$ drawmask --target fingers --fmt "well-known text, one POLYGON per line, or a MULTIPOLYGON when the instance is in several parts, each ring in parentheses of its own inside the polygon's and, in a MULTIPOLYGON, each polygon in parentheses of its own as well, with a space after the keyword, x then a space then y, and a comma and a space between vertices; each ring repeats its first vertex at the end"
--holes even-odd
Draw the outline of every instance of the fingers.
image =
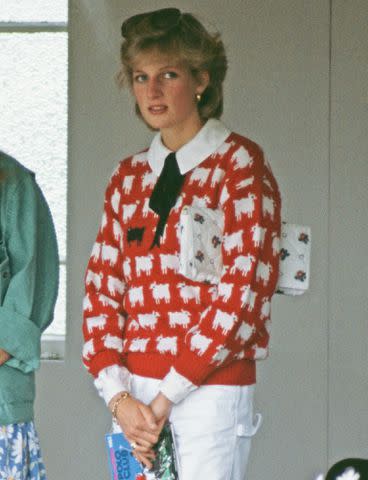
POLYGON ((134 453, 135 458, 141 463, 145 465, 149 470, 152 469, 153 465, 152 461, 146 456, 142 454, 136 453, 134 453))
POLYGON ((11 355, 9 353, 2 349, 0 349, 0 366, 2 365, 10 359, 11 355))
POLYGON ((138 446, 140 447, 142 452, 150 450, 153 447, 154 443, 152 442, 147 441, 138 436, 132 436, 133 442, 138 446))
POLYGON ((127 428, 125 432, 129 437, 133 439, 141 445, 146 447, 150 447, 154 445, 158 440, 159 432, 155 433, 151 433, 146 431, 146 430, 135 427, 130 427, 132 428, 127 428))
POLYGON ((143 446, 138 443, 130 438, 127 437, 129 442, 131 443, 132 449, 132 453, 137 460, 146 466, 150 469, 152 468, 152 461, 154 461, 155 457, 156 456, 154 452, 151 448, 143 446))
POLYGON ((150 408, 132 397, 126 399, 117 411, 117 415, 120 426, 127 436, 137 441, 144 446, 150 446, 157 442, 159 430, 155 420, 155 418, 150 408))
POLYGON ((136 447, 132 450, 136 453, 141 454, 150 458, 153 459, 155 458, 155 454, 151 447, 146 447, 141 445, 136 442, 132 442, 134 447, 136 447))
POLYGON ((151 408, 145 404, 141 404, 140 406, 140 410, 142 414, 142 415, 149 426, 153 431, 157 431, 157 423, 156 418, 151 408))

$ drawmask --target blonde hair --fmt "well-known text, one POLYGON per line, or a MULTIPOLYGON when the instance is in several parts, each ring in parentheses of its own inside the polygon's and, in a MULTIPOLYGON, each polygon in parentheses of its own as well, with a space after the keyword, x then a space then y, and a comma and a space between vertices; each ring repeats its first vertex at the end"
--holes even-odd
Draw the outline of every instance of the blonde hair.
MULTIPOLYGON (((200 117, 205 120, 212 118, 220 118, 223 112, 223 83, 227 69, 227 60, 223 43, 218 32, 209 33, 198 19, 189 13, 182 13, 178 12, 179 16, 176 24, 164 27, 158 27, 150 21, 150 14, 140 16, 141 18, 129 34, 125 33, 120 52, 121 68, 118 74, 118 82, 121 87, 127 84, 131 86, 133 79, 133 63, 139 54, 156 50, 163 54, 174 57, 185 65, 195 78, 199 78, 200 72, 207 71, 209 75, 209 84, 203 93, 197 105, 200 117)), ((136 105, 136 113, 142 117, 137 104, 136 105)), ((150 13, 160 13, 156 11, 150 13)), ((122 26, 127 23, 129 19, 122 26)))

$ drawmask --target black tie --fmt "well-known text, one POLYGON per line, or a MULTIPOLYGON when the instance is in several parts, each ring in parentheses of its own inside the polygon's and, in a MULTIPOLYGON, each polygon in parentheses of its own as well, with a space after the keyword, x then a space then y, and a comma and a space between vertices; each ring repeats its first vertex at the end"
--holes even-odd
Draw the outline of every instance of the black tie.
POLYGON ((174 206, 179 195, 185 179, 185 175, 181 175, 174 151, 173 152, 166 157, 163 168, 152 192, 149 203, 149 207, 160 216, 157 226, 153 242, 150 248, 160 245, 160 237, 162 236, 171 208, 174 206))

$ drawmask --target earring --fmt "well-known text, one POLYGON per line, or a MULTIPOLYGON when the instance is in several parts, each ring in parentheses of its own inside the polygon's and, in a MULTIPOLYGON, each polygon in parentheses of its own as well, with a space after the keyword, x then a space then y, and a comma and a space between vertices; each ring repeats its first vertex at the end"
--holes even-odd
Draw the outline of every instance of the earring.
POLYGON ((200 102, 202 97, 200 93, 197 93, 195 96, 197 103, 198 103, 200 102))

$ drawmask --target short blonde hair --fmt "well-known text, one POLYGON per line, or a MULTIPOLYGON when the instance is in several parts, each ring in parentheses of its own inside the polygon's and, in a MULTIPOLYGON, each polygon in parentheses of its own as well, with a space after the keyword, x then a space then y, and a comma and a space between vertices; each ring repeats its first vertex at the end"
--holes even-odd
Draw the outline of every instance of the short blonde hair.
MULTIPOLYGON (((133 63, 139 54, 155 50, 166 55, 173 56, 185 65, 195 78, 199 78, 200 72, 207 71, 209 75, 209 83, 197 105, 200 117, 205 120, 212 118, 220 118, 223 112, 223 83, 227 69, 227 60, 223 43, 218 32, 209 33, 199 20, 189 13, 182 13, 176 9, 163 9, 167 10, 177 10, 178 14, 177 22, 173 25, 159 26, 150 20, 150 14, 160 15, 161 10, 137 16, 137 20, 132 30, 124 33, 124 27, 130 20, 124 22, 122 28, 124 39, 120 49, 121 68, 118 74, 118 83, 122 86, 127 84, 131 86, 133 79, 133 63)), ((141 117, 138 105, 136 105, 136 112, 141 117)))

